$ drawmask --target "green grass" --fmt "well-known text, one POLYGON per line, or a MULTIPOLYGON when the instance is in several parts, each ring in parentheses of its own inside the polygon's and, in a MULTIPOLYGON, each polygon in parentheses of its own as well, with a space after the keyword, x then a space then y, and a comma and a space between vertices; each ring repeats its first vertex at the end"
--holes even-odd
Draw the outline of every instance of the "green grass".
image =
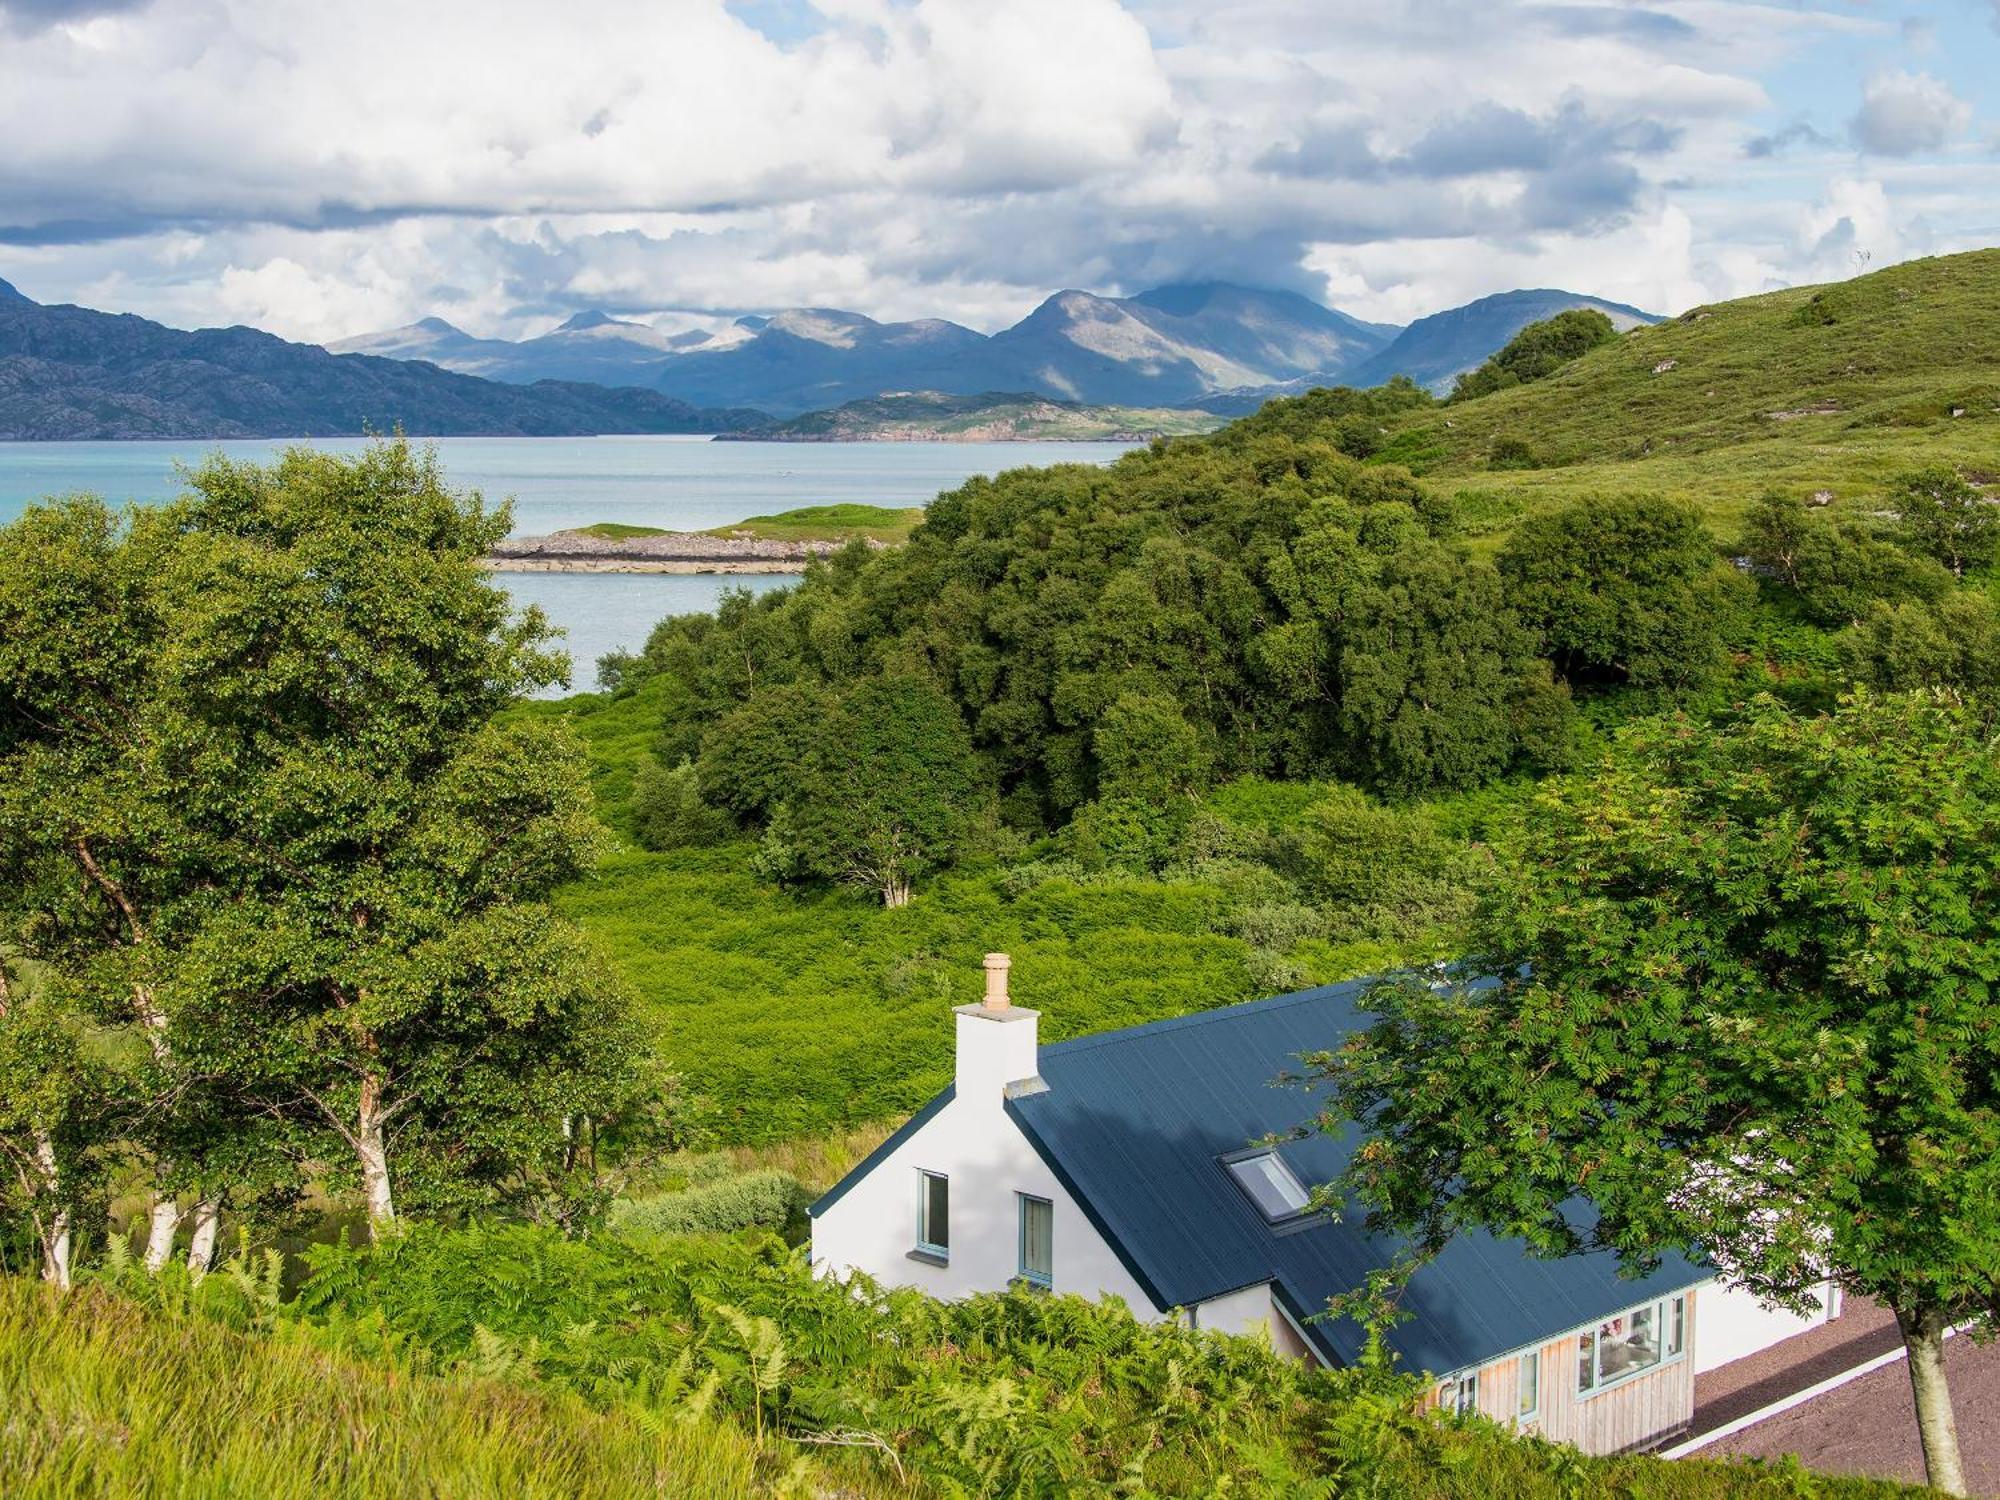
POLYGON ((891 508, 858 503, 840 503, 799 508, 767 516, 754 516, 734 524, 714 529, 708 534, 726 537, 744 536, 773 541, 845 540, 857 536, 886 543, 902 543, 924 516, 922 508, 891 508))
POLYGON ((410 1496, 564 1500, 568 1497, 685 1496, 692 1500, 765 1494, 751 1442, 731 1428, 711 1422, 642 1426, 627 1413, 593 1411, 572 1394, 499 1381, 429 1374, 389 1355, 364 1361, 326 1351, 293 1329, 247 1336, 201 1317, 149 1312, 102 1290, 86 1289, 63 1301, 33 1282, 0 1277, 0 1486, 12 1500, 81 1500, 85 1497, 242 1497, 246 1500, 401 1500, 410 1496))
POLYGON ((599 522, 580 528, 575 528, 578 534, 609 540, 619 541, 637 538, 671 534, 666 529, 615 522, 599 522))
POLYGON ((1657 493, 1689 499, 1703 509, 1720 535, 1729 536, 1750 500, 1772 486, 1795 493, 1830 490, 1837 508, 1874 509, 1894 472, 1921 464, 1949 462, 1991 479, 2000 462, 2000 249, 1911 262, 1829 287, 1793 289, 1692 310, 1678 319, 1629 333, 1540 382, 1408 416, 1398 426, 1379 457, 1406 464, 1464 497, 1474 532, 1496 537, 1526 510, 1586 493, 1657 493), (1541 467, 1498 471, 1489 466, 1495 444, 1507 438, 1527 443, 1541 467))

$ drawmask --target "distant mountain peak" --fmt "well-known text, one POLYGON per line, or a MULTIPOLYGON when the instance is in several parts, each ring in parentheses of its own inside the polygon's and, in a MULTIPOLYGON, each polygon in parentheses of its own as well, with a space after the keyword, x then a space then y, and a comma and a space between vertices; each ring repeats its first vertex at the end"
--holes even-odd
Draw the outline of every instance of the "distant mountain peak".
POLYGON ((466 336, 462 330, 442 317, 428 316, 417 321, 412 327, 428 333, 466 336))
POLYGON ((28 302, 32 301, 6 280, 0 278, 0 302, 14 301, 19 302, 28 302))
POLYGON ((591 309, 576 313, 560 325, 554 332, 580 332, 621 322, 599 309, 591 309))

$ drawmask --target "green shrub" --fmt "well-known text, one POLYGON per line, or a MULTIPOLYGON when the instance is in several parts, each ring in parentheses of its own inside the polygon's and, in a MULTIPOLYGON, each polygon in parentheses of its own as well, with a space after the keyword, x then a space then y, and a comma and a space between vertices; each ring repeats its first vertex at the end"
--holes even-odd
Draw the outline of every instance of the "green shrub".
POLYGON ((1616 329, 1609 317, 1597 309, 1573 308, 1522 328, 1510 342, 1477 369, 1457 378, 1450 400, 1456 403, 1545 378, 1575 359, 1616 338, 1616 329))
POLYGON ((636 775, 632 799, 633 822, 642 845, 656 851, 709 846, 720 842, 732 832, 729 815, 704 801, 693 762, 684 759, 671 768, 654 759, 636 775))
POLYGON ((784 1229, 793 1224, 810 1200, 807 1190, 790 1175, 775 1170, 743 1174, 647 1199, 622 1201, 614 1206, 609 1217, 610 1228, 616 1233, 681 1234, 724 1233, 753 1228, 784 1229))

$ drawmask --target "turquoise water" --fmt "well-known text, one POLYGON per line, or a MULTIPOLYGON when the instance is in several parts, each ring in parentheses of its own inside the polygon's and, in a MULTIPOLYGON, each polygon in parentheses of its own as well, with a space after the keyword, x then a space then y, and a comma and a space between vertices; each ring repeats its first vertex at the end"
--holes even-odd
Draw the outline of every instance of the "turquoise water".
MULTIPOLYGON (((1016 467, 1069 462, 1108 463, 1124 450, 1117 445, 1092 443, 882 443, 804 444, 716 443, 702 437, 610 437, 573 439, 449 438, 434 440, 452 484, 482 491, 490 501, 512 499, 516 534, 537 534, 602 521, 695 531, 805 505, 851 502, 896 506, 919 505, 970 477, 1016 467)), ((768 589, 792 581, 786 576, 507 574, 496 577, 519 602, 539 604, 566 633, 577 691, 592 687, 596 658, 614 649, 636 649, 660 617, 712 608, 724 588, 768 589)), ((286 441, 0 443, 0 523, 13 519, 33 498, 84 490, 117 501, 155 502, 177 493, 176 464, 193 464, 217 449, 237 458, 267 459, 286 441)), ((351 452, 364 441, 319 439, 312 446, 351 452)))

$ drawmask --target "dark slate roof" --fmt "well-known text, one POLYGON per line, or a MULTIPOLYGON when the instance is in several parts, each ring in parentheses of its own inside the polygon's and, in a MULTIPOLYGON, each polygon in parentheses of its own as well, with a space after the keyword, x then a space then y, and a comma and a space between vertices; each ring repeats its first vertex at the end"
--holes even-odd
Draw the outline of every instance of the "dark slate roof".
MULTIPOLYGON (((1319 1313, 1330 1297, 1361 1287, 1368 1271, 1391 1263, 1400 1242, 1347 1223, 1269 1225, 1217 1158, 1310 1122, 1317 1095, 1275 1080, 1305 1052, 1330 1048, 1369 1019, 1356 1008, 1370 984, 1365 979, 1042 1047, 1039 1070, 1048 1090, 1010 1100, 1005 1107, 1160 1309, 1187 1305, 1270 1281, 1295 1318, 1319 1313)), ((1414 1315, 1387 1335, 1407 1369, 1452 1373, 1706 1280, 1711 1273, 1674 1255, 1647 1279, 1622 1279, 1609 1252, 1551 1261, 1536 1259, 1519 1243, 1470 1232, 1415 1274, 1402 1305, 1414 1315)), ((1329 1182, 1346 1167, 1352 1131, 1344 1138, 1312 1132, 1277 1149, 1303 1183, 1329 1182)), ((1304 1329, 1323 1354, 1342 1364, 1358 1358, 1365 1336, 1355 1322, 1311 1321, 1304 1329)))

